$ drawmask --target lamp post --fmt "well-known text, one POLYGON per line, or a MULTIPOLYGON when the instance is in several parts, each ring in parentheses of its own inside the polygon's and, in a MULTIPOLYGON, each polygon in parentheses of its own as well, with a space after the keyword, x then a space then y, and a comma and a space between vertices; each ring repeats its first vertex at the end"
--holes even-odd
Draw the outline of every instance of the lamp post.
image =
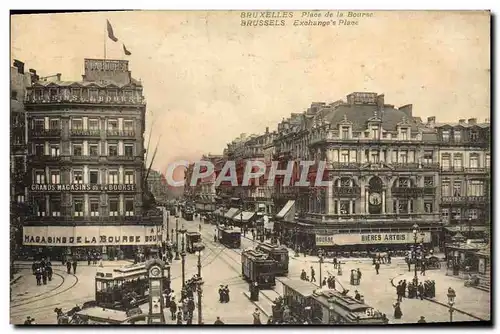
POLYGON ((175 256, 175 260, 180 260, 179 253, 179 231, 178 227, 179 219, 176 215, 176 234, 175 232, 176 238, 176 248, 175 252, 176 252, 175 256))
POLYGON ((471 239, 472 239, 472 215, 469 211, 468 222, 468 238, 471 239))
POLYGON ((418 261, 417 254, 417 244, 419 228, 418 224, 414 224, 413 226, 414 244, 413 255, 415 263, 414 274, 414 279, 415 285, 418 285, 417 265, 418 261))
POLYGON ((294 257, 299 257, 298 248, 298 229, 297 227, 294 229, 295 233, 295 253, 294 257))
POLYGON ((181 264, 182 272, 182 286, 184 289, 185 285, 185 255, 186 257, 185 248, 185 234, 187 231, 184 227, 183 225, 180 231, 178 232, 182 234, 181 245, 182 243, 181 255, 180 253, 182 260, 181 264))
POLYGON ((244 235, 246 235, 246 228, 243 228, 243 204, 241 204, 240 207, 240 228, 244 229, 243 230, 244 235))
POLYGON ((448 301, 450 317, 450 322, 453 322, 453 314, 454 310, 453 306, 455 302, 456 293, 455 292, 450 286, 448 289, 447 297, 448 295, 448 301))
POLYGON ((198 301, 198 323, 199 325, 203 324, 202 317, 202 292, 203 294, 202 288, 203 282, 201 274, 201 258, 202 252, 203 251, 199 250, 195 252, 198 257, 198 262, 197 266, 198 270, 197 293, 198 301))
POLYGON ((321 288, 322 286, 322 264, 324 260, 323 258, 323 254, 324 254, 322 249, 321 248, 318 252, 319 260, 319 284, 321 288))
POLYGON ((167 237, 166 235, 167 240, 165 241, 170 241, 169 230, 169 224, 170 216, 171 215, 167 216, 167 228, 166 226, 167 231, 166 231, 167 233, 167 237))

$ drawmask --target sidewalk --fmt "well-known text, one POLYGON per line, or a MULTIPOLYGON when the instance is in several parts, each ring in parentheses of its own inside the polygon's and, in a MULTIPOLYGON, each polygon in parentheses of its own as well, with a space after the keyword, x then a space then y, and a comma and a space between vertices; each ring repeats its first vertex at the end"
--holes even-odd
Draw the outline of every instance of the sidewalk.
MULTIPOLYGON (((127 265, 133 264, 134 261, 130 260, 119 260, 115 261, 111 260, 105 260, 107 261, 102 261, 103 265, 103 267, 121 267, 127 265)), ((27 267, 31 268, 31 267, 33 263, 32 261, 16 261, 15 260, 14 265, 21 267, 27 267)), ((61 261, 54 261, 52 262, 51 262, 53 267, 66 267, 66 265, 63 265, 61 261)), ((78 261, 78 267, 82 267, 83 266, 87 267, 89 262, 85 261, 78 261)), ((95 265, 91 264, 90 266, 95 267, 99 267, 99 265, 95 265)))
MULTIPOLYGON (((491 320, 490 303, 490 293, 470 287, 465 287, 462 279, 451 276, 446 276, 446 269, 428 270, 425 276, 418 275, 419 281, 432 280, 436 281, 436 297, 432 299, 426 299, 441 306, 448 307, 448 302, 447 291, 449 287, 455 290, 456 294, 454 309, 459 312, 480 320, 491 320)), ((399 280, 405 279, 411 282, 414 277, 414 272, 406 272, 392 279, 392 285, 395 286, 399 280)))

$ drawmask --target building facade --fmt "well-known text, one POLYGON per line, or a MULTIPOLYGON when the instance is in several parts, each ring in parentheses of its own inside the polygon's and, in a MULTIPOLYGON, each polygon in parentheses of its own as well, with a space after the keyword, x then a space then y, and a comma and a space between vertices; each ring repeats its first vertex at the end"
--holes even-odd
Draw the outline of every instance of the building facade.
POLYGON ((56 257, 68 254, 79 255, 95 250, 111 257, 132 257, 139 248, 154 248, 160 243, 157 236, 161 235, 162 215, 156 208, 148 206, 143 197, 145 171, 144 158, 145 103, 142 84, 131 77, 127 61, 94 59, 85 59, 85 73, 82 81, 62 81, 59 73, 53 80, 38 80, 28 88, 26 103, 28 131, 28 168, 30 175, 29 201, 32 207, 32 212, 24 227, 23 244, 56 257))
POLYGON ((157 202, 165 203, 168 199, 168 189, 165 177, 159 172, 154 170, 150 170, 147 179, 147 185, 151 193, 154 197, 157 202))

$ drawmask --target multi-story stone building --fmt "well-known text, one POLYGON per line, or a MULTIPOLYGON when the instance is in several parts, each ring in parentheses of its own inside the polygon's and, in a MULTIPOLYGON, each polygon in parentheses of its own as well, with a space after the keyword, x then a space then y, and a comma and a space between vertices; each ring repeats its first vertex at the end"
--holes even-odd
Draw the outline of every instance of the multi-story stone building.
POLYGON ((443 222, 447 225, 446 229, 450 232, 450 236, 459 231, 466 237, 473 238, 481 235, 483 231, 489 230, 490 220, 490 185, 491 181, 490 174, 491 170, 490 165, 491 158, 490 153, 491 132, 489 120, 478 122, 476 118, 461 119, 456 123, 436 123, 436 117, 429 117, 428 122, 429 127, 436 129, 440 147, 439 158, 441 170, 439 203, 443 222))
POLYGON ((26 167, 27 151, 26 115, 24 105, 26 90, 31 84, 32 79, 36 80, 36 71, 25 72, 24 63, 18 60, 14 60, 10 73, 11 92, 10 99, 10 201, 10 224, 11 258, 14 259, 18 252, 19 247, 22 243, 22 228, 28 209, 26 202, 27 171, 26 167))
POLYGON ((168 198, 168 189, 165 177, 159 172, 154 170, 150 170, 147 179, 147 183, 149 190, 154 197, 157 202, 161 203, 165 203, 168 198))
POLYGON ((28 168, 30 175, 30 200, 33 210, 24 228, 23 244, 58 257, 68 253, 76 254, 96 250, 110 256, 133 256, 139 247, 153 248, 158 245, 162 218, 161 213, 143 199, 144 157, 145 103, 142 84, 131 77, 127 61, 119 60, 85 59, 85 73, 82 81, 62 81, 60 73, 52 80, 34 82, 28 90, 26 102, 29 151, 28 168))

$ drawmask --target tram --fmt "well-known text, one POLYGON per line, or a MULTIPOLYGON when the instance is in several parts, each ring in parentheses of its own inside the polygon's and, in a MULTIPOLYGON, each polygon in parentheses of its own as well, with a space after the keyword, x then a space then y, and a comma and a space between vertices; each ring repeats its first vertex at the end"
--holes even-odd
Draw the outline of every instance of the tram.
POLYGON ((329 324, 329 325, 336 324, 383 325, 388 323, 388 319, 385 315, 366 304, 351 297, 332 289, 321 289, 311 282, 301 280, 283 279, 282 281, 284 294, 281 303, 273 307, 273 318, 277 319, 282 322, 292 323, 329 324), (289 310, 289 319, 284 319, 284 314, 283 310, 286 305, 289 310))
POLYGON ((243 251, 241 255, 242 267, 242 274, 245 280, 252 282, 257 282, 260 288, 265 288, 270 289, 276 285, 275 277, 276 267, 276 261, 269 258, 267 254, 252 249, 243 251))
POLYGON ((285 246, 281 246, 269 243, 269 242, 259 244, 256 248, 256 250, 264 253, 268 255, 270 259, 271 259, 277 262, 276 269, 276 276, 288 276, 289 258, 289 254, 288 250, 285 246))
POLYGON ((241 246, 241 228, 229 227, 223 225, 219 225, 217 229, 219 242, 229 248, 240 248, 241 246))
POLYGON ((197 251, 203 250, 206 246, 200 241, 202 240, 201 235, 199 232, 188 232, 190 231, 186 232, 186 251, 190 253, 194 253, 197 251))
POLYGON ((187 221, 193 221, 194 211, 195 210, 189 207, 186 207, 182 212, 182 217, 187 221))

